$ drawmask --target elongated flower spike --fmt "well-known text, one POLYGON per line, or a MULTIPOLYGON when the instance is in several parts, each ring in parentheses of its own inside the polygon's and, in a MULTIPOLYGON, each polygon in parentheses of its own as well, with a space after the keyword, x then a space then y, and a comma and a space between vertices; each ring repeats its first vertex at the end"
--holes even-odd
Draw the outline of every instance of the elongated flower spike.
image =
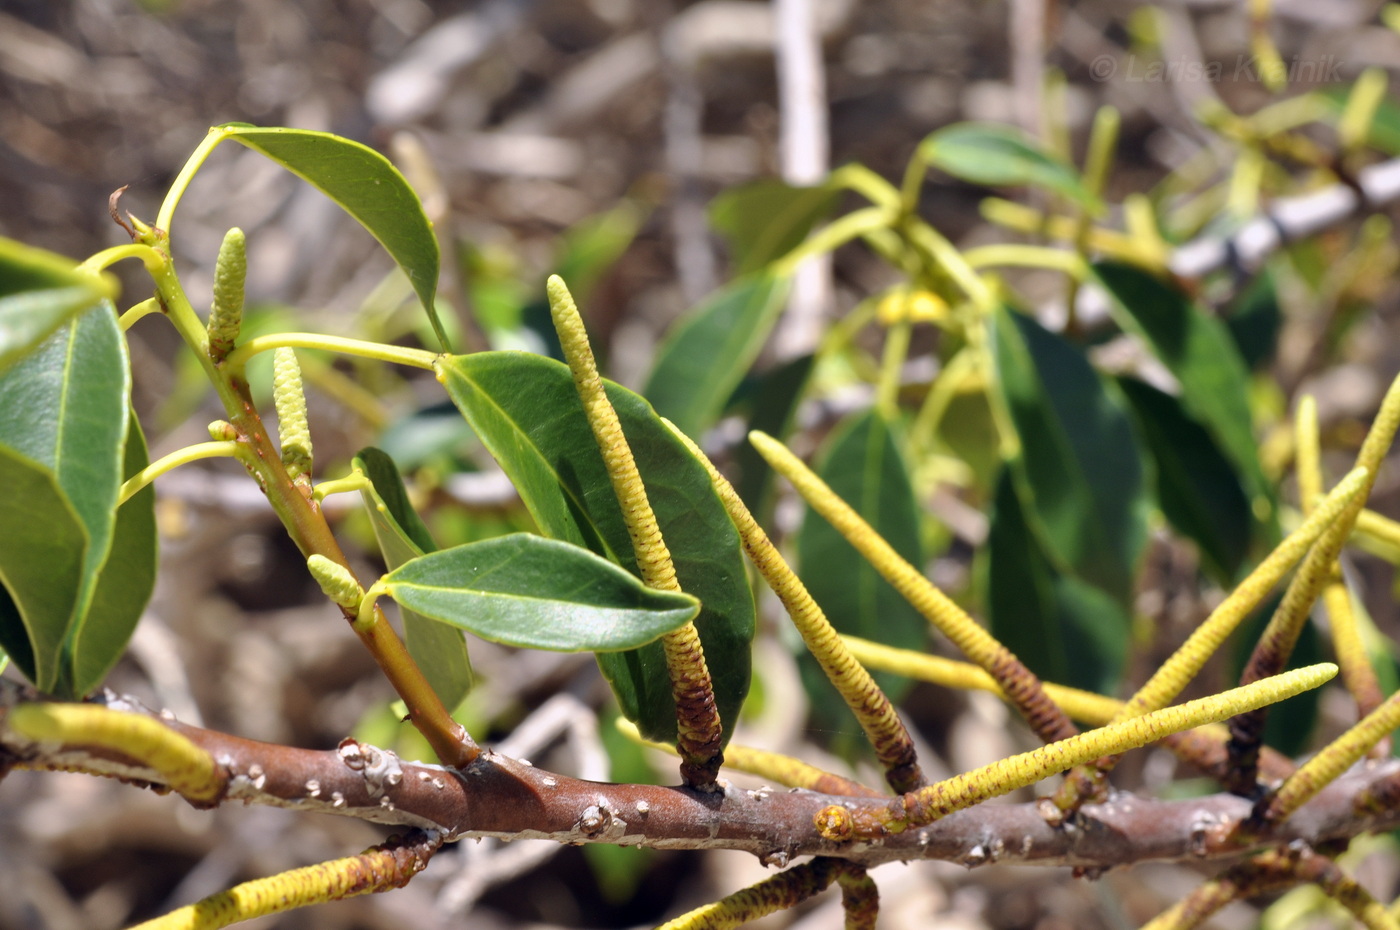
MULTIPOLYGON (((869 889, 864 889, 859 879, 866 877, 863 869, 839 859, 820 857, 788 869, 768 879, 660 925, 656 930, 730 930, 769 914, 791 908, 824 890, 843 877, 854 881, 855 894, 869 914, 862 923, 850 923, 848 902, 848 926, 859 930, 873 926, 874 909, 878 906, 872 882, 869 889)), ((848 882, 842 881, 844 898, 848 882)))
MULTIPOLYGON (((1128 700, 1114 718, 1115 723, 1159 709, 1174 699, 1235 630, 1349 505, 1362 493, 1367 481, 1367 470, 1358 468, 1346 476, 1294 532, 1287 537, 1232 591, 1128 700)), ((1116 760, 1105 758, 1096 763, 1094 772, 1082 771, 1067 779, 1055 798, 1056 806, 1065 811, 1075 809, 1112 768, 1116 760)))
POLYGON ((1269 824, 1281 823, 1361 758, 1372 747, 1400 726, 1400 691, 1384 701, 1381 705, 1298 768, 1259 809, 1258 819, 1269 824))
POLYGON ((216 363, 221 362, 234 347, 240 332, 244 303, 244 290, 246 274, 246 244, 243 232, 236 227, 227 232, 220 247, 215 268, 212 304, 207 327, 210 358, 216 363))
POLYGON ((1306 848, 1268 850, 1230 868, 1198 887, 1174 906, 1143 926, 1142 930, 1192 930, 1228 904, 1303 884, 1315 885, 1329 897, 1341 904, 1364 926, 1372 930, 1400 930, 1393 915, 1333 861, 1325 856, 1306 848))
POLYGON ((783 445, 763 432, 750 432, 749 440, 766 461, 792 484, 808 505, 830 523, 906 600, 959 648, 972 661, 991 675, 1041 739, 1049 744, 1079 732, 1062 709, 1046 695, 1037 677, 1012 653, 928 580, 921 572, 902 558, 875 530, 783 445))
POLYGON ((13 706, 3 718, 4 724, 22 736, 36 741, 96 747, 130 758, 161 774, 165 784, 192 802, 213 802, 223 789, 215 761, 209 753, 159 721, 138 713, 122 712, 91 704, 70 704, 36 703, 13 706))
POLYGON ((1326 662, 1282 674, 1245 686, 1096 729, 982 767, 893 799, 889 805, 871 810, 854 810, 834 805, 819 811, 813 824, 822 836, 832 842, 871 839, 929 824, 949 814, 1037 782, 1049 776, 1102 757, 1114 755, 1161 740, 1169 734, 1221 720, 1254 707, 1271 704, 1316 687, 1335 676, 1338 667, 1326 662))
POLYGON ((771 589, 777 594, 807 647, 860 724, 886 773, 887 781, 896 792, 903 793, 924 785, 912 739, 889 699, 867 671, 853 655, 814 599, 763 531, 727 479, 723 477, 695 443, 667 421, 673 433, 705 467, 721 501, 739 533, 748 556, 771 589))
POLYGON ((274 402, 278 417, 278 430, 282 461, 290 477, 295 481, 309 486, 309 475, 313 459, 308 415, 300 368, 293 349, 279 346, 274 353, 274 402))
POLYGON ((403 887, 415 875, 423 870, 444 839, 441 832, 416 830, 403 837, 394 837, 357 855, 324 862, 249 881, 137 926, 130 930, 214 930, 240 922, 326 902, 403 887))
MULTIPOLYGON (((1338 566, 1334 563, 1331 575, 1322 595, 1328 618, 1334 649, 1343 682, 1356 701, 1360 717, 1366 716, 1384 700, 1375 671, 1368 658, 1350 596, 1338 566)), ((1310 513, 1323 493, 1323 477, 1320 459, 1319 429, 1316 402, 1310 394, 1300 398, 1296 415, 1296 470, 1300 503, 1304 514, 1310 513)), ((1381 749, 1388 741, 1383 740, 1376 748, 1381 749)), ((1364 510, 1357 514, 1358 522, 1364 514, 1364 510)))
MULTIPOLYGON (((1335 576, 1337 559, 1354 526, 1375 481, 1378 470, 1400 427, 1400 377, 1390 386, 1358 454, 1356 464, 1358 470, 1366 469, 1367 478, 1359 494, 1346 506, 1308 554, 1286 590, 1284 597, 1258 641, 1241 675, 1242 684, 1274 673, 1285 666, 1318 597, 1335 576)), ((1251 791, 1255 777, 1255 761, 1266 721, 1266 712, 1259 711, 1231 722, 1232 735, 1231 754, 1232 769, 1236 774, 1228 787, 1239 792, 1251 791)), ((1348 650, 1348 661, 1359 664, 1368 664, 1354 627, 1354 622, 1347 603, 1342 621, 1352 620, 1351 639, 1343 632, 1343 648, 1348 650)))
MULTIPOLYGON (((674 566, 616 412, 607 397, 581 317, 564 281, 555 274, 548 279, 547 290, 553 321, 584 410, 600 451, 631 539, 641 577, 648 586, 662 590, 681 591, 674 566)), ((693 788, 714 789, 718 769, 722 764, 722 727, 700 638, 693 622, 661 638, 676 705, 682 778, 693 788)))

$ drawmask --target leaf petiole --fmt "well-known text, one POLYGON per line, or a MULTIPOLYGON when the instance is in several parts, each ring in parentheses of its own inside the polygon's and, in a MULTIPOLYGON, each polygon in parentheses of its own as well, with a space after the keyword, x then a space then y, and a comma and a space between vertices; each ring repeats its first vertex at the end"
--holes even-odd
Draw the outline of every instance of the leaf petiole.
POLYGON ((263 352, 285 347, 318 349, 430 370, 440 353, 361 340, 311 333, 281 333, 253 338, 241 344, 228 355, 226 362, 232 371, 240 370, 250 358, 263 352))
POLYGON ((244 447, 237 440, 225 440, 200 443, 185 447, 167 455, 137 472, 120 487, 119 504, 124 503, 161 475, 181 465, 206 458, 221 457, 238 457, 244 447))

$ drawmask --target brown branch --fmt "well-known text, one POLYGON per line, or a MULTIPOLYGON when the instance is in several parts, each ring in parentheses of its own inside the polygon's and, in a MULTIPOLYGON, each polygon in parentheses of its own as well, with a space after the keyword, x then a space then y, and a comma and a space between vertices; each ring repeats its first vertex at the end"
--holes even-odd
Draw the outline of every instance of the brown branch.
MULTIPOLYGON (((1090 872, 1141 861, 1227 858, 1297 840, 1313 845, 1400 825, 1400 762, 1369 762, 1336 780, 1284 824, 1251 834, 1240 829, 1252 812, 1248 800, 1225 794, 1183 801, 1160 801, 1121 795, 1087 806, 1059 828, 1047 823, 1038 804, 985 804, 872 843, 831 843, 814 826, 815 815, 834 804, 875 811, 884 800, 833 796, 809 791, 743 790, 727 784, 721 793, 674 787, 587 782, 544 771, 489 751, 459 772, 442 766, 401 761, 392 753, 348 739, 333 751, 301 750, 164 721, 216 759, 223 785, 216 804, 231 800, 349 816, 380 823, 442 830, 451 839, 488 836, 667 848, 744 850, 776 865, 802 855, 835 856, 863 866, 908 859, 939 859, 974 866, 998 861, 1042 865, 1071 865, 1090 872)), ((25 768, 77 770, 164 788, 160 775, 135 760, 81 746, 41 744, 16 734, 0 713, 0 757, 25 768)), ((0 683, 0 710, 36 696, 12 684, 0 683)), ((109 696, 109 707, 159 716, 109 696)))

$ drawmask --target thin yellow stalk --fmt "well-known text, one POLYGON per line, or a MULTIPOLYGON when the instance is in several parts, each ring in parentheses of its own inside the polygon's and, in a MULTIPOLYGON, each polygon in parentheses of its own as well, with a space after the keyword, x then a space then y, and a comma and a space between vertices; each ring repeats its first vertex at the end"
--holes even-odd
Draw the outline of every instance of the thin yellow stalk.
POLYGON ((891 702, 859 661, 850 652, 815 600, 775 547, 730 484, 689 437, 672 427, 673 432, 706 468, 716 492, 739 533, 746 553, 770 588, 776 593, 807 647, 856 718, 870 742, 893 790, 903 793, 924 785, 912 739, 891 702))
POLYGON ((1065 713, 1045 694, 1038 679, 1014 655, 934 585, 921 572, 902 558, 875 530, 783 445, 763 432, 750 432, 750 441, 769 464, 788 479, 811 508, 829 522, 906 600, 959 648, 972 661, 991 675, 1023 714, 1034 731, 1046 742, 1053 742, 1078 732, 1065 713))
MULTIPOLYGON (((548 279, 547 290, 554 324, 586 415, 599 448, 630 537, 642 579, 649 586, 660 590, 681 591, 672 560, 616 413, 606 395, 581 316, 563 280, 555 274, 548 279)), ((692 622, 661 638, 676 704, 682 777, 692 787, 714 788, 717 771, 722 763, 722 727, 699 635, 692 622)))
POLYGON ((414 833, 404 840, 394 838, 359 855, 332 860, 249 881, 157 918, 135 926, 130 930, 213 930, 251 919, 327 902, 401 887, 426 866, 430 856, 442 843, 442 834, 414 833))
POLYGON ((116 711, 90 704, 33 703, 15 706, 0 720, 17 734, 34 741, 97 748, 121 755, 159 773, 163 782, 186 799, 198 802, 213 801, 223 788, 214 759, 191 741, 158 721, 142 714, 116 711))
POLYGON ((1253 708, 1275 703, 1328 681, 1338 672, 1335 664, 1323 663, 1292 671, 1239 688, 1139 716, 1013 756, 902 796, 886 806, 870 810, 830 806, 817 814, 814 825, 826 839, 836 842, 858 838, 874 838, 931 823, 949 814, 1040 781, 1049 776, 1102 757, 1115 755, 1160 740, 1171 734, 1218 721, 1253 708))

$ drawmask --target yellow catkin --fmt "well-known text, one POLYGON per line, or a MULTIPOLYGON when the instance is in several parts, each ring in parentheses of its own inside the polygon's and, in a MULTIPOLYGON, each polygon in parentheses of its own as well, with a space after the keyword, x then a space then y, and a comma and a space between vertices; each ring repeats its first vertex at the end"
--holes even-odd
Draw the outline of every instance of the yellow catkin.
POLYGON ((1252 684, 1119 722, 995 762, 908 794, 888 806, 873 810, 828 808, 819 813, 816 828, 826 838, 835 842, 856 837, 870 838, 927 824, 954 812, 1035 783, 1047 777, 1102 757, 1116 755, 1162 739, 1166 736, 1282 700, 1320 685, 1335 676, 1338 667, 1330 663, 1320 663, 1256 682, 1252 684))
POLYGON ((442 841, 435 837, 422 851, 405 850, 393 841, 367 850, 362 854, 324 862, 244 883, 134 927, 129 930, 214 930, 244 921, 308 906, 401 887, 414 875, 426 866, 427 857, 442 841))
POLYGON ((1067 715, 1044 695, 1038 680, 1014 655, 900 555, 878 533, 780 442, 757 430, 748 437, 761 456, 793 485, 809 506, 831 524, 914 608, 959 648, 973 662, 991 674, 1026 717, 1034 732, 1051 742, 1077 732, 1067 715))
POLYGON ((278 417, 278 430, 282 461, 290 477, 296 479, 310 472, 313 460, 308 415, 300 368, 293 349, 279 346, 274 353, 274 402, 278 417))
MULTIPOLYGON (((648 586, 662 590, 681 591, 675 569, 618 417, 607 397, 580 314, 563 280, 555 274, 547 280, 547 294, 555 327, 585 413, 597 443, 631 539, 641 577, 648 586)), ((714 703, 713 688, 700 639, 693 622, 661 638, 676 703, 683 773, 688 783, 707 787, 713 784, 721 760, 722 726, 714 703)))
POLYGON ((1364 718, 1307 761, 1282 783, 1268 803, 1264 816, 1270 823, 1282 822, 1357 761, 1374 745, 1400 726, 1400 692, 1397 692, 1364 718))
MULTIPOLYGON (((1382 698, 1378 680, 1367 656, 1349 594, 1334 565, 1330 579, 1323 591, 1322 598, 1327 614, 1335 653, 1343 682, 1356 701, 1361 715, 1367 715, 1378 706, 1382 698)), ((1296 470, 1300 503, 1304 514, 1310 513, 1323 492, 1324 477, 1321 469, 1319 428, 1316 402, 1310 394, 1299 399, 1295 420, 1296 470)), ((1358 524, 1364 512, 1357 513, 1358 524)))
MULTIPOLYGON (((822 793, 874 797, 883 796, 879 792, 839 775, 825 771, 795 758, 771 751, 730 743, 725 749, 725 768, 744 772, 786 787, 806 789, 822 793)), ((620 717, 615 722, 616 729, 629 739, 645 747, 672 755, 676 753, 675 747, 645 739, 632 722, 620 717)))
POLYGON ((348 568, 319 553, 308 557, 307 566, 310 573, 330 600, 348 611, 357 611, 364 596, 364 590, 348 568))
MULTIPOLYGON (((843 640, 854 657, 867 668, 886 671, 950 688, 987 691, 1004 698, 1004 694, 993 678, 983 670, 969 663, 892 647, 851 636, 842 636, 843 640)), ((1123 706, 1122 700, 1049 682, 1042 682, 1042 686, 1050 698, 1077 721, 1097 726, 1108 723, 1123 706)))
POLYGON ((244 304, 244 285, 246 274, 246 244, 243 231, 235 227, 227 232, 220 247, 215 268, 212 303, 207 328, 210 358, 216 362, 222 361, 236 343, 240 331, 244 304))
POLYGON ((894 789, 902 793, 923 785, 911 736, 888 698, 842 640, 812 596, 775 547, 729 483, 690 438, 671 426, 673 432, 706 468, 719 497, 739 533, 746 553, 770 588, 776 593, 807 647, 861 726, 894 789))
POLYGON ((1345 507, 1361 493, 1367 478, 1366 469, 1356 469, 1334 488, 1313 513, 1251 572, 1127 702, 1115 719, 1120 720, 1160 708, 1173 700, 1236 628, 1262 601, 1277 583, 1336 519, 1345 507))
MULTIPOLYGON (((1353 529, 1377 476, 1377 472, 1400 426, 1400 377, 1390 387, 1357 456, 1356 468, 1366 470, 1367 478, 1361 491, 1343 510, 1335 522, 1328 528, 1308 555, 1286 591, 1283 599, 1260 638, 1259 643, 1245 670, 1245 677, 1267 674, 1281 666, 1291 652, 1300 631, 1325 584, 1332 579, 1338 554, 1353 529)), ((1350 646, 1360 649, 1359 640, 1350 646)))
POLYGON ((21 736, 38 742, 97 748, 117 753, 159 773, 161 781, 185 798, 195 802, 212 801, 221 793, 223 786, 214 758, 190 740, 156 720, 138 713, 116 711, 95 705, 35 703, 20 705, 9 710, 3 719, 4 724, 21 736))
POLYGON ((834 859, 818 858, 789 869, 761 882, 680 916, 659 926, 655 930, 730 930, 769 914, 790 908, 826 889, 840 873, 852 871, 853 867, 834 859))

